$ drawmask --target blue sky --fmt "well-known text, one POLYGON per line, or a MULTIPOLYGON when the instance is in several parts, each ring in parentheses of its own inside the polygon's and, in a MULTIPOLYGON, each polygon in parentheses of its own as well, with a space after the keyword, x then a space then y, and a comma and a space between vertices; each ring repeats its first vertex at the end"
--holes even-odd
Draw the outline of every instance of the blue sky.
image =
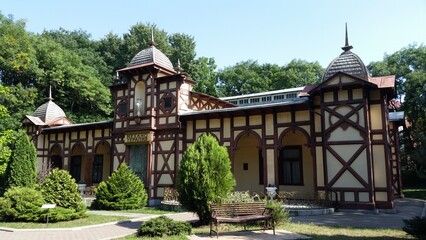
POLYGON ((349 43, 354 46, 353 51, 366 63, 382 60, 385 53, 392 53, 413 43, 421 44, 426 42, 426 0, 401 1, 389 0, 333 0, 327 1, 303 0, 299 1, 271 0, 215 0, 211 1, 193 0, 168 1, 164 0, 151 1, 141 0, 110 1, 106 0, 75 0, 71 1, 49 0, 34 1, 26 0, 0 0, 0 10, 3 15, 13 15, 15 19, 26 19, 28 31, 38 33, 43 31, 64 28, 68 30, 82 29, 91 34, 94 39, 99 39, 111 32, 120 35, 127 32, 130 27, 137 23, 152 23, 169 33, 184 33, 193 36, 197 44, 196 51, 198 56, 213 57, 220 69, 249 59, 256 60, 261 64, 265 63, 286 64, 293 59, 301 59, 309 61, 318 61, 324 68, 343 51, 339 48, 344 45, 344 25, 348 23, 349 43))

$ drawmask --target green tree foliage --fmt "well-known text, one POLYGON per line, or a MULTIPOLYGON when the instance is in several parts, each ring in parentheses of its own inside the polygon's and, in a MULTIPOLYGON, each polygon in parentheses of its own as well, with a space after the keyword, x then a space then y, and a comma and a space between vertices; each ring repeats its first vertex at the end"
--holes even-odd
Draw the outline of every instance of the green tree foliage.
POLYGON ((108 179, 106 182, 101 182, 95 191, 96 193, 96 199, 92 205, 96 208, 101 209, 113 210, 126 209, 135 209, 144 207, 146 205, 148 197, 143 183, 140 179, 127 165, 123 163, 119 167, 108 179))
POLYGON ((4 193, 6 185, 6 171, 12 155, 12 150, 13 144, 15 141, 15 132, 11 130, 5 130, 7 131, 0 132, 0 197, 4 193))
POLYGON ((25 31, 25 21, 21 20, 15 21, 12 16, 6 17, 0 13, 0 81, 2 84, 11 85, 16 84, 20 82, 26 85, 31 80, 31 72, 34 72, 37 67, 37 62, 35 56, 35 52, 32 43, 31 37, 29 33, 25 31))
POLYGON ((37 95, 35 87, 24 87, 19 82, 17 85, 3 86, 0 83, 0 105, 3 110, 0 110, 0 132, 7 130, 14 130, 16 131, 22 127, 21 119, 26 115, 30 115, 35 109, 34 101, 37 95))
MULTIPOLYGON (((191 68, 189 66, 194 62, 196 55, 195 49, 196 45, 194 38, 188 35, 181 33, 175 33, 168 37, 170 48, 170 53, 169 58, 174 66, 177 66, 178 59, 179 60, 184 71, 190 71, 191 68)), ((191 72, 191 76, 195 73, 191 72)))
POLYGON ((188 72, 191 72, 190 78, 197 82, 197 83, 193 90, 199 92, 205 93, 212 96, 218 96, 217 81, 217 72, 215 71, 217 67, 213 58, 200 57, 194 60, 192 64, 188 68, 188 72))
POLYGON ((398 96, 402 100, 404 96, 402 107, 411 126, 404 129, 403 144, 404 145, 402 157, 403 163, 413 170, 420 171, 426 171, 426 160, 423 155, 426 151, 426 139, 424 135, 426 129, 426 46, 410 45, 394 53, 385 55, 383 61, 370 63, 368 67, 373 76, 396 75, 398 96))
POLYGON ((183 207, 196 213, 202 223, 208 223, 210 219, 210 209, 209 204, 213 202, 218 202, 232 190, 235 185, 235 180, 232 174, 230 161, 226 147, 220 146, 216 139, 211 134, 203 134, 185 151, 178 171, 178 184, 179 200, 183 207))
POLYGON ((100 54, 97 50, 99 43, 98 41, 93 41, 90 34, 82 30, 78 30, 70 31, 61 28, 58 30, 44 31, 42 36, 50 39, 60 44, 65 48, 77 54, 80 58, 83 65, 90 66, 94 69, 95 76, 102 82, 104 86, 108 86, 112 85, 112 81, 113 79, 109 69, 106 63, 100 54))
POLYGON ((320 83, 324 71, 318 62, 309 62, 301 60, 293 60, 288 64, 282 67, 275 64, 266 64, 260 65, 255 61, 250 60, 248 61, 238 63, 234 66, 228 67, 218 73, 219 81, 219 96, 232 96, 276 90, 298 87, 302 87, 306 85, 320 83))
POLYGON ((115 71, 125 67, 129 60, 122 54, 124 46, 124 42, 122 38, 116 34, 110 32, 103 38, 98 41, 97 47, 97 51, 104 60, 108 67, 111 76, 115 76, 115 71))
POLYGON ((40 192, 32 188, 26 187, 13 187, 8 189, 3 198, 0 198, 0 220, 7 221, 14 221, 37 222, 43 220, 44 216, 43 211, 41 207, 44 202, 43 198, 40 192))
POLYGON ((67 220, 84 217, 85 216, 86 208, 82 202, 82 198, 79 193, 77 184, 70 174, 66 171, 55 168, 51 172, 44 180, 40 185, 40 191, 42 194, 46 203, 56 204, 56 208, 52 210, 52 221, 57 220, 55 221, 67 220))
POLYGON ((24 131, 17 132, 15 143, 13 144, 12 153, 9 164, 6 171, 6 188, 22 186, 23 187, 33 187, 36 182, 36 163, 37 159, 35 147, 28 137, 24 131))
POLYGON ((277 74, 279 78, 272 78, 273 89, 276 90, 288 88, 301 87, 307 85, 320 83, 323 75, 324 74, 324 70, 318 62, 309 62, 299 59, 295 59, 283 67, 281 71, 277 74))

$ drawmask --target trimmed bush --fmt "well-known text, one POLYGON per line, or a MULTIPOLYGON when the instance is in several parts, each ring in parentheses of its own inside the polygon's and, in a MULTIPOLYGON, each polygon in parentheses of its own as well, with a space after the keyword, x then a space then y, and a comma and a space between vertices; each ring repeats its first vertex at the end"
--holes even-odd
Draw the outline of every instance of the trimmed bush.
POLYGON ((269 211, 269 213, 272 217, 274 221, 275 225, 276 225, 290 221, 289 220, 289 215, 285 210, 283 205, 282 202, 276 200, 272 200, 267 202, 266 207, 269 211))
POLYGON ((144 207, 146 205, 148 197, 143 183, 140 179, 127 165, 123 163, 119 167, 108 179, 106 182, 101 182, 95 191, 96 195, 96 198, 92 205, 95 208, 99 209, 114 210, 135 209, 144 207))
POLYGON ((27 135, 24 131, 19 131, 16 135, 16 140, 12 149, 12 153, 8 167, 6 173, 6 189, 13 187, 33 187, 36 182, 36 150, 34 145, 29 139, 27 135))
POLYGON ((86 207, 82 202, 82 198, 79 193, 77 184, 70 174, 66 171, 55 168, 51 172, 43 181, 40 186, 40 190, 43 196, 46 203, 56 204, 58 206, 55 208, 50 210, 50 215, 49 220, 53 222, 54 221, 61 221, 74 219, 84 217, 86 216, 86 207))
POLYGON ((0 219, 4 221, 16 221, 35 222, 42 221, 44 216, 43 213, 45 212, 40 208, 44 202, 43 198, 40 192, 34 189, 26 187, 12 187, 7 190, 3 198, 0 198, 0 219))
POLYGON ((188 235, 192 233, 192 228, 190 224, 186 222, 175 221, 165 216, 162 216, 149 220, 141 224, 140 228, 138 229, 137 234, 139 236, 160 237, 178 235, 188 235))
POLYGON ((403 231, 419 239, 426 239, 426 217, 420 218, 422 217, 417 216, 411 219, 403 219, 404 224, 403 231))
POLYGON ((231 171, 231 165, 226 147, 220 146, 216 139, 211 134, 203 134, 185 151, 178 171, 178 183, 179 201, 185 209, 196 213, 203 224, 210 222, 210 208, 209 204, 212 202, 218 202, 232 190, 235 185, 235 180, 231 171))

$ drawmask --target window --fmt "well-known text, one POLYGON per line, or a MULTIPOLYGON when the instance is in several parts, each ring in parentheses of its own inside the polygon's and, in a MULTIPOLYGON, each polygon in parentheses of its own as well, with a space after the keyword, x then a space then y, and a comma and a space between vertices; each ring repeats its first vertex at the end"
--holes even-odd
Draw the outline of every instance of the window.
POLYGON ((167 108, 171 108, 172 106, 172 98, 170 97, 166 97, 163 99, 164 103, 164 107, 167 108))
POLYGON ((260 101, 260 99, 258 98, 254 98, 250 99, 251 104, 252 103, 256 103, 260 101))
POLYGON ((287 146, 280 150, 279 165, 279 183, 282 185, 303 185, 302 156, 302 146, 287 146))
POLYGON ((103 165, 103 155, 99 154, 97 155, 96 155, 94 160, 93 163, 92 178, 92 182, 95 183, 99 183, 102 181, 103 165))
POLYGON ((125 102, 120 102, 118 105, 118 112, 119 116, 125 116, 127 113, 127 103, 125 102))
POLYGON ((75 179, 77 183, 80 182, 81 178, 81 164, 82 158, 81 160, 81 155, 77 156, 72 156, 71 159, 71 163, 70 170, 71 176, 75 179))
POLYGON ((58 155, 52 155, 51 158, 51 166, 52 170, 54 168, 62 169, 62 157, 58 155))
POLYGON ((262 185, 264 184, 264 170, 263 166, 264 162, 263 157, 262 150, 259 149, 258 151, 259 161, 259 167, 258 165, 259 171, 259 184, 262 185))

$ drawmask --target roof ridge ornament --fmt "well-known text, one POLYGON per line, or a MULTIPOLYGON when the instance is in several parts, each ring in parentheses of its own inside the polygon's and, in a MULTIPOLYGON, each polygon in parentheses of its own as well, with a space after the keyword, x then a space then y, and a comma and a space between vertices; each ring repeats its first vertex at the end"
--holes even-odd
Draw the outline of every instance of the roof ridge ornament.
POLYGON ((353 46, 349 45, 348 40, 348 36, 347 23, 345 23, 345 46, 340 49, 344 50, 344 52, 347 52, 353 48, 353 46))
POLYGON ((158 45, 154 40, 154 28, 151 28, 151 41, 149 42, 149 46, 154 46, 154 47, 158 45))
POLYGON ((179 60, 178 58, 177 65, 174 69, 177 73, 182 73, 180 72, 184 69, 181 67, 180 60, 180 58, 179 60))
POLYGON ((52 95, 52 89, 50 84, 49 87, 49 96, 45 99, 51 101, 53 100, 52 95))

